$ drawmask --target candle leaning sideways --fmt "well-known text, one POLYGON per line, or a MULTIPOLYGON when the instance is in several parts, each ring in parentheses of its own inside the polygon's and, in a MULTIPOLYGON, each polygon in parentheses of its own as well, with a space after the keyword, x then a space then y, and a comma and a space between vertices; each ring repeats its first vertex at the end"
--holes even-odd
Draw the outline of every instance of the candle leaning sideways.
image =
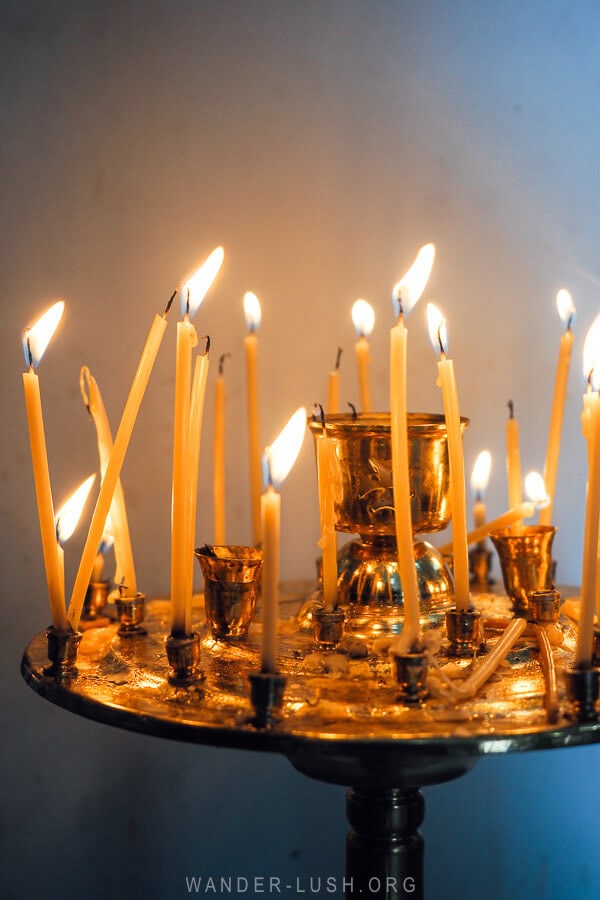
POLYGON ((110 455, 90 525, 71 596, 68 613, 68 618, 73 628, 77 628, 80 620, 87 588, 92 572, 98 547, 102 536, 116 486, 129 444, 137 416, 167 325, 167 314, 173 298, 171 298, 164 312, 155 316, 140 357, 110 455))

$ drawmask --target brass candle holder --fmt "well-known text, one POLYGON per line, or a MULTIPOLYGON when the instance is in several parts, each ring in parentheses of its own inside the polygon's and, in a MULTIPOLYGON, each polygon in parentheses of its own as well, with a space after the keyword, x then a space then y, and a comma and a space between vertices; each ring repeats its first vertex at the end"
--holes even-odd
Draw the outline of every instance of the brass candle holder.
MULTIPOLYGON (((397 560, 394 511, 390 419, 389 413, 371 413, 359 415, 343 414, 327 417, 324 424, 326 436, 335 440, 342 499, 336 504, 336 530, 359 535, 359 539, 346 544, 338 555, 338 603, 346 611, 346 630, 365 637, 401 632, 404 619, 403 595, 397 560)), ((409 472, 413 534, 433 533, 444 528, 450 522, 449 469, 445 420, 442 415, 408 414, 409 472)), ((452 605, 454 593, 452 576, 440 554, 430 543, 419 540, 414 548, 423 622, 441 625, 446 610, 452 605)), ((321 420, 309 423, 315 439, 324 432, 321 420)), ((468 420, 462 419, 462 427, 466 427, 468 420)))
POLYGON ((51 664, 43 669, 43 674, 58 681, 65 681, 76 677, 78 673, 76 663, 79 646, 83 635, 81 631, 75 631, 71 629, 63 631, 51 626, 46 630, 47 642, 47 654, 51 664))
POLYGON ((565 673, 565 681, 567 692, 567 696, 571 703, 572 709, 572 718, 579 723, 592 723, 597 721, 598 717, 596 706, 599 697, 600 679, 600 669, 588 666, 577 667, 565 673))
POLYGON ((93 581, 89 583, 84 602, 82 616, 82 620, 87 621, 95 621, 104 610, 107 603, 110 587, 110 583, 104 579, 100 581, 93 581))
POLYGON ((538 591, 532 592, 529 596, 529 616, 531 620, 538 624, 553 624, 558 621, 560 613, 560 592, 554 589, 538 591))
POLYGON ((474 609, 461 610, 454 609, 446 611, 446 628, 449 645, 447 652, 449 656, 463 658, 472 656, 474 652, 480 650, 482 642, 481 615, 479 611, 474 609))
POLYGON ((199 562, 204 576, 204 593, 206 617, 213 637, 217 640, 237 639, 246 637, 256 606, 263 560, 262 551, 253 547, 234 545, 224 545, 210 546, 206 545, 195 550, 195 555, 199 562))
POLYGON ((398 689, 397 700, 408 705, 417 705, 423 702, 427 696, 426 680, 428 669, 428 662, 426 653, 420 650, 393 654, 393 662, 398 689))
POLYGON ((515 615, 527 615, 529 608, 529 596, 536 591, 546 591, 553 588, 553 563, 551 554, 552 544, 557 529, 553 526, 524 526, 522 534, 512 534, 507 530, 491 533, 490 537, 498 553, 506 592, 512 598, 515 615))
POLYGON ((120 589, 120 595, 115 600, 119 623, 118 635, 123 638, 129 638, 146 634, 146 629, 142 626, 145 616, 145 603, 146 599, 144 594, 139 592, 130 597, 123 595, 122 589, 120 589))
POLYGON ((271 728, 281 719, 281 715, 286 681, 285 676, 279 673, 261 672, 251 672, 248 676, 250 684, 250 700, 255 712, 250 720, 251 724, 260 729, 271 728))
POLYGON ((330 610, 320 607, 313 611, 313 624, 315 641, 319 650, 333 650, 339 646, 344 634, 344 628, 345 614, 343 610, 338 608, 330 610))
POLYGON ((171 670, 168 676, 169 683, 175 687, 190 687, 204 680, 204 674, 200 667, 201 658, 200 641, 199 635, 194 632, 189 635, 170 635, 165 642, 167 657, 171 670))

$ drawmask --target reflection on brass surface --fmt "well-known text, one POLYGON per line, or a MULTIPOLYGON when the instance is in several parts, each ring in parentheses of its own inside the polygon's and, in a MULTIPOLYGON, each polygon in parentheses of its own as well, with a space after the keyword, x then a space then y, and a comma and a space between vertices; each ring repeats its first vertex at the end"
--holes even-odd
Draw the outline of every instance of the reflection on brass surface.
MULTIPOLYGON (((315 589, 313 582, 294 592, 283 591, 277 668, 287 680, 281 719, 273 729, 255 729, 248 721, 253 713, 247 676, 260 669, 261 624, 252 622, 246 642, 215 642, 204 624, 203 605, 198 597, 192 611, 193 626, 201 638, 205 693, 177 689, 169 684, 169 663, 165 651, 165 632, 170 622, 170 603, 166 600, 148 600, 146 618, 147 636, 131 642, 116 638, 117 624, 86 630, 80 643, 77 678, 60 684, 42 673, 47 663, 47 639, 44 632, 32 640, 23 657, 22 671, 29 685, 42 696, 76 713, 135 731, 199 743, 279 752, 287 756, 295 767, 309 775, 342 785, 396 787, 432 784, 468 772, 480 755, 600 742, 600 724, 571 722, 565 717, 571 707, 565 694, 564 673, 572 665, 576 631, 563 616, 564 646, 551 649, 558 671, 558 721, 549 725, 544 704, 545 687, 535 639, 525 634, 509 656, 509 663, 471 699, 457 704, 432 695, 416 708, 396 702, 398 691, 389 657, 376 655, 371 641, 368 659, 348 660, 348 670, 331 675, 309 674, 304 668, 304 656, 314 651, 313 633, 293 629, 293 618, 304 598, 315 589)), ((488 643, 492 648, 500 632, 488 631, 488 643)))
POLYGON ((252 547, 232 545, 206 546, 195 550, 195 555, 199 562, 204 576, 206 615, 214 637, 220 639, 245 636, 255 611, 262 565, 262 551, 252 547))
POLYGON ((498 553, 505 587, 508 595, 514 599, 515 611, 522 613, 529 609, 528 595, 534 591, 543 591, 553 588, 551 548, 557 527, 533 525, 524 527, 522 535, 514 535, 504 531, 491 533, 490 537, 494 544, 498 553))
MULTIPOLYGON (((401 632, 404 616, 404 601, 394 538, 382 537, 349 542, 342 548, 338 557, 338 602, 347 614, 346 629, 362 636, 401 632)), ((441 623, 446 609, 452 605, 454 597, 454 585, 449 571, 438 550, 426 541, 416 541, 414 545, 415 564, 421 600, 422 623, 434 625, 441 623)))
MULTIPOLYGON (((337 530, 362 535, 395 535, 390 419, 389 413, 360 414, 355 418, 349 414, 328 416, 325 425, 326 436, 335 438, 343 498, 336 506, 337 530)), ((411 510, 414 533, 431 533, 442 529, 450 522, 449 473, 446 426, 443 415, 423 414, 408 414, 409 476, 411 491, 411 510)), ((321 421, 312 421, 308 424, 316 437, 322 433, 321 421)), ((462 418, 462 428, 466 427, 469 420, 462 418)))

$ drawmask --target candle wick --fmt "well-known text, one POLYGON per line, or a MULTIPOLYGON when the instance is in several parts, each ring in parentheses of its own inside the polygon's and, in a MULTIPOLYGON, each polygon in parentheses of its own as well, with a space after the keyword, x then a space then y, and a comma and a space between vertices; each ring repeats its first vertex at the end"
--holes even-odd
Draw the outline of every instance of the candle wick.
POLYGON ((91 376, 89 368, 87 366, 83 366, 80 371, 80 390, 85 407, 89 415, 92 416, 91 410, 89 392, 89 385, 91 376))
POLYGON ((186 314, 185 312, 186 317, 189 317, 190 307, 190 290, 188 287, 187 291, 186 304, 186 314))
POLYGON ((30 370, 34 368, 33 361, 33 356, 31 348, 30 334, 27 331, 26 337, 27 354, 28 356, 30 370))
POLYGON ((512 400, 509 400, 507 404, 509 411, 509 419, 513 419, 514 417, 514 404, 512 400))
POLYGON ((437 336, 440 349, 440 354, 442 359, 446 359, 446 354, 441 334, 442 330, 442 323, 438 328, 437 336))
POLYGON ((60 516, 56 518, 55 527, 56 540, 59 545, 60 543, 60 516))
POLYGON ((315 406, 317 406, 319 410, 320 414, 320 418, 321 424, 323 429, 325 429, 325 414, 323 405, 320 403, 316 403, 315 406))
POLYGON ((567 332, 572 330, 571 329, 574 315, 575 314, 571 313, 567 321, 566 330, 567 332))
POLYGON ((482 493, 480 489, 477 489, 475 495, 475 501, 478 503, 482 502, 482 493))
POLYGON ((202 338, 206 342, 205 351, 204 355, 208 355, 210 350, 211 342, 211 340, 210 335, 203 335, 202 338))
POLYGON ((335 371, 339 370, 340 365, 340 361, 343 350, 343 348, 338 346, 337 353, 335 367, 335 371))
POLYGON ((351 409, 352 410, 353 420, 356 420, 358 416, 356 408, 354 404, 349 401, 348 400, 347 404, 351 409))
POLYGON ((165 309, 163 313, 163 317, 166 317, 178 292, 178 291, 177 287, 173 292, 169 299, 165 309))
POLYGON ((218 372, 219 376, 223 376, 224 362, 227 357, 231 357, 231 353, 227 352, 220 355, 219 362, 218 372))
POLYGON ((592 367, 589 372, 587 380, 588 392, 592 391, 593 389, 593 380, 594 368, 592 367))

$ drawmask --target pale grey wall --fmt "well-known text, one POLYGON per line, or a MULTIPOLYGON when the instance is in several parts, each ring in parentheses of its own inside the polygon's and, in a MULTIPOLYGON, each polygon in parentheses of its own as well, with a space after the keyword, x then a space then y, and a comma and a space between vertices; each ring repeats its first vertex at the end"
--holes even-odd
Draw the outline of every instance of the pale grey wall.
MULTIPOLYGON (((261 346, 262 434, 266 444, 296 405, 321 399, 338 343, 343 344, 343 398, 356 396, 349 309, 361 295, 375 304, 379 321, 373 336, 375 396, 378 407, 386 404, 389 290, 424 241, 436 241, 439 255, 428 292, 447 312, 464 413, 473 420, 465 441, 468 468, 483 445, 491 448, 496 461, 488 503, 495 514, 506 508, 502 454, 506 399, 514 398, 521 423, 524 468, 542 467, 559 328, 553 301, 559 286, 570 288, 579 307, 556 510, 558 570, 564 581, 579 581, 586 458, 579 425, 582 337, 598 309, 600 12, 594 2, 366 2, 333 0, 44 2, 1 0, 0 15, 2 218, 0 289, 3 316, 1 508, 4 636, 2 661, 3 779, 0 882, 4 896, 183 897, 185 874, 341 874, 344 830, 343 790, 307 782, 280 759, 176 745, 111 730, 50 707, 27 690, 17 674, 21 648, 48 620, 20 377, 20 331, 56 295, 67 298, 67 316, 41 370, 54 491, 60 499, 95 464, 95 438, 78 399, 77 371, 86 362, 98 376, 112 421, 116 423, 147 327, 177 281, 218 242, 226 245, 227 266, 198 316, 198 328, 213 335, 213 358, 229 350, 229 538, 250 540, 245 451, 241 297, 250 288, 264 301, 261 346)), ((597 749, 488 760, 460 782, 428 790, 428 882, 431 897, 597 897, 597 749)), ((156 366, 123 474, 140 582, 148 594, 167 591, 174 334, 172 323, 156 366)), ((312 575, 318 534, 313 462, 308 444, 284 491, 283 575, 312 575)), ((410 406, 441 409, 422 309, 411 317, 410 406)), ((209 451, 201 468, 198 539, 211 538, 209 451)), ((71 576, 82 538, 74 539, 68 558, 71 576)))

